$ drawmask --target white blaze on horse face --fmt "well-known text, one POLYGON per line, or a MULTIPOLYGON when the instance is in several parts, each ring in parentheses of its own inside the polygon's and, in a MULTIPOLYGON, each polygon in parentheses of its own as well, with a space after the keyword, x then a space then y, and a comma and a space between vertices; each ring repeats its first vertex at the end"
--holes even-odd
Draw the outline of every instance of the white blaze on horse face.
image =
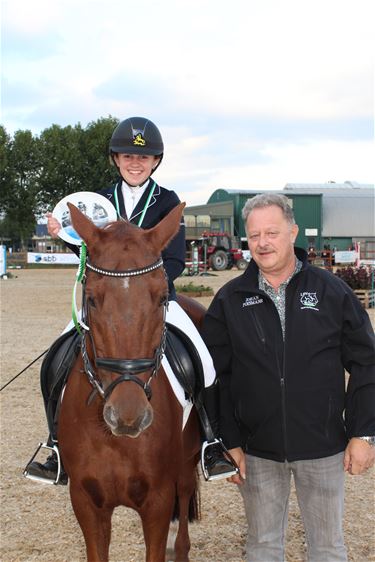
POLYGON ((123 280, 123 285, 124 289, 128 289, 129 287, 129 277, 125 277, 123 280))

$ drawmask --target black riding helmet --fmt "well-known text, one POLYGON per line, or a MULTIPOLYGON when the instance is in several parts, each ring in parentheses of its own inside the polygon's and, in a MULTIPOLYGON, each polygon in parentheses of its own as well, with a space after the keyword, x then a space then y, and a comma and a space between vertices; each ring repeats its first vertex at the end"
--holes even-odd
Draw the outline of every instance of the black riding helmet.
POLYGON ((162 137, 159 130, 153 122, 146 118, 140 117, 132 117, 120 122, 115 129, 110 140, 109 149, 112 160, 116 166, 113 156, 114 153, 139 154, 159 156, 160 160, 154 170, 159 166, 163 157, 164 147, 162 137))

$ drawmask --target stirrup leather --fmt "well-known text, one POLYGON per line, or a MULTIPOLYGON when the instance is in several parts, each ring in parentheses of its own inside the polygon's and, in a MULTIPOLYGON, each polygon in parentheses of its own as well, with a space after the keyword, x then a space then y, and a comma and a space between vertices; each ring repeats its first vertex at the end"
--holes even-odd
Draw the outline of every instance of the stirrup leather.
POLYGON ((204 477, 206 481, 211 481, 221 479, 228 478, 235 475, 239 473, 239 470, 235 462, 226 448, 221 439, 216 438, 210 442, 206 441, 202 444, 201 453, 201 466, 204 477), (205 465, 204 454, 207 448, 213 445, 219 445, 228 457, 228 458, 233 464, 233 468, 228 470, 228 472, 222 473, 215 475, 210 476, 205 465))
POLYGON ((57 445, 51 445, 41 442, 38 446, 35 452, 32 457, 27 464, 22 474, 28 479, 44 483, 57 485, 59 482, 62 470, 62 464, 59 451, 57 445), (58 465, 57 475, 55 480, 50 479, 36 476, 35 475, 29 474, 28 470, 29 466, 34 460, 37 455, 41 449, 45 449, 55 453, 57 457, 58 465))

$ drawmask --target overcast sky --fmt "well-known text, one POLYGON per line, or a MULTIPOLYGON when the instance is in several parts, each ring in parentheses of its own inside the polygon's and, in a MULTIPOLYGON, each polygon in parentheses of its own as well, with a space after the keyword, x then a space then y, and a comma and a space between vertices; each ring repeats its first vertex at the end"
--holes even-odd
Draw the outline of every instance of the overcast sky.
POLYGON ((0 0, 2 11, 2 123, 10 134, 19 129, 29 129, 36 134, 55 123, 62 126, 88 123, 109 115, 122 119, 135 115, 147 116, 159 126, 165 141, 165 159, 154 178, 164 186, 175 190, 188 205, 204 203, 216 188, 281 189, 288 182, 354 181, 371 184, 374 180, 373 106, 374 72, 374 29, 375 13, 373 0, 11 0, 0 0))

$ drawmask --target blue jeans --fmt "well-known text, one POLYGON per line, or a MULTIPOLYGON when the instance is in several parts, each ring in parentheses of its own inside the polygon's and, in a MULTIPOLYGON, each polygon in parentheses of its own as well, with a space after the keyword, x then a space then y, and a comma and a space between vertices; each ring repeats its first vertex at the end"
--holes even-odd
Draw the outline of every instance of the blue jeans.
POLYGON ((293 473, 297 497, 306 536, 308 562, 347 562, 347 555, 343 537, 344 485, 343 452, 326 458, 281 463, 252 456, 246 454, 246 480, 239 488, 243 498, 248 526, 248 535, 246 547, 246 562, 284 562, 284 541, 287 525, 291 477, 293 473))

